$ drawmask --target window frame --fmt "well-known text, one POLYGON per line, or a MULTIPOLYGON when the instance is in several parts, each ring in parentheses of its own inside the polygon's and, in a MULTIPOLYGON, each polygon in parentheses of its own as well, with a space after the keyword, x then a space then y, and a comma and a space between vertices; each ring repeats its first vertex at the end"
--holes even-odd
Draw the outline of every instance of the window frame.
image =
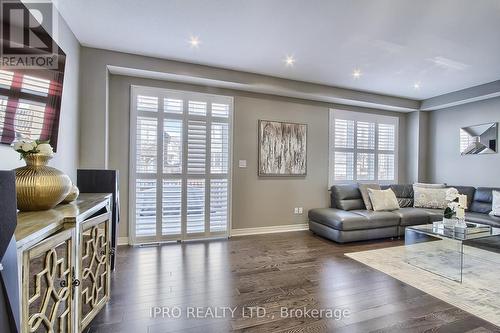
POLYGON ((130 114, 129 171, 129 241, 132 245, 177 240, 220 238, 228 238, 232 227, 232 186, 233 130, 234 98, 230 96, 218 95, 202 93, 136 85, 130 85, 130 114), (156 179, 156 203, 158 207, 156 211, 157 231, 155 236, 144 236, 136 237, 136 193, 135 188, 137 179, 156 179), (157 157, 155 173, 138 173, 136 152, 137 120, 139 116, 150 117, 157 120, 157 157), (157 221, 162 219, 162 182, 166 179, 174 180, 178 179, 182 181, 181 200, 181 235, 163 235, 161 231, 161 224, 157 221), (165 173, 163 169, 164 158, 162 149, 163 143, 159 144, 163 131, 164 121, 168 119, 177 119, 182 121, 182 144, 181 173, 165 173), (187 233, 187 181, 196 179, 205 180, 205 230, 203 233, 187 233), (188 173, 188 125, 190 120, 205 120, 207 128, 205 166, 205 174, 188 173), (227 211, 227 223, 226 230, 222 232, 216 231, 210 231, 210 187, 206 183, 218 179, 227 179, 228 194, 227 211), (228 152, 227 173, 211 173, 211 128, 212 122, 224 122, 228 124, 228 152), (158 96, 158 108, 157 112, 137 110, 136 99, 138 95, 158 96), (164 112, 164 98, 183 99, 183 113, 170 113, 164 112), (187 100, 202 101, 207 103, 207 114, 202 116, 189 114, 187 100), (209 105, 213 103, 229 104, 228 117, 212 116, 209 105))
POLYGON ((365 183, 394 184, 399 182, 399 117, 393 116, 388 116, 369 113, 358 112, 336 109, 329 109, 329 135, 328 156, 329 154, 328 181, 329 187, 338 184, 365 183), (354 133, 354 148, 335 148, 335 119, 351 120, 355 122, 354 133), (353 152, 353 180, 335 180, 335 152, 353 152), (374 149, 361 149, 357 148, 357 127, 356 122, 366 122, 375 123, 375 144, 374 149), (374 179, 370 180, 357 180, 357 153, 373 153, 375 157, 374 160, 374 179), (379 124, 383 124, 394 125, 395 129, 394 138, 394 150, 378 150, 378 141, 379 124), (394 154, 394 180, 379 180, 378 154, 394 154))

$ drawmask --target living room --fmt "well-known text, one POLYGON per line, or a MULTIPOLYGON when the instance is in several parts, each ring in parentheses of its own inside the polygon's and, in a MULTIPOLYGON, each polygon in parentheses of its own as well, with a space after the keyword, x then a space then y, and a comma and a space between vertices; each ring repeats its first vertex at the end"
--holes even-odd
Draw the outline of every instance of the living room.
POLYGON ((500 30, 500 3, 494 0, 466 1, 251 1, 148 1, 3 1, 0 82, 0 257, 1 261, 0 332, 162 332, 403 331, 486 332, 499 330, 500 306, 497 278, 500 259, 500 155, 498 151, 498 124, 500 120, 500 46, 495 41, 500 30), (48 52, 30 39, 51 44, 48 52), (28 64, 32 58, 46 63, 28 64))

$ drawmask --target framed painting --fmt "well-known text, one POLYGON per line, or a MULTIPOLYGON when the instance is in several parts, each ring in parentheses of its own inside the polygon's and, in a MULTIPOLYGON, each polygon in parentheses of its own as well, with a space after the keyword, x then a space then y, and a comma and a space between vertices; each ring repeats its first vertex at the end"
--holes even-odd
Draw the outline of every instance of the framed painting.
POLYGON ((263 120, 259 120, 258 126, 259 130, 258 137, 259 142, 258 171, 258 176, 306 176, 307 172, 307 124, 302 124, 263 120))

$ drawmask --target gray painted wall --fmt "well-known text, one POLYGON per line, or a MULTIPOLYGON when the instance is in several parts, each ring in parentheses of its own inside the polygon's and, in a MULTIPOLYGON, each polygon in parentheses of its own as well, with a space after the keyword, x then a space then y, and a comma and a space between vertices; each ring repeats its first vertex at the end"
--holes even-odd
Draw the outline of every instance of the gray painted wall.
MULTIPOLYGON (((66 60, 64 81, 59 128, 58 143, 58 150, 50 165, 61 170, 67 174, 76 182, 76 170, 78 166, 79 152, 78 131, 79 133, 79 77, 80 55, 80 45, 62 17, 59 17, 58 27, 59 28, 57 44, 63 49, 67 56, 66 60)), ((0 169, 11 169, 26 165, 23 161, 19 160, 19 154, 6 145, 0 145, 0 169)))
POLYGON ((418 182, 418 169, 419 147, 419 143, 420 111, 415 111, 408 114, 406 119, 407 121, 407 127, 406 133, 407 143, 405 151, 406 162, 407 166, 407 182, 412 183, 418 182))
MULTIPOLYGON (((109 168, 121 170, 121 204, 123 208, 120 230, 120 237, 128 236, 128 187, 130 84, 186 90, 234 96, 233 192, 232 213, 232 229, 298 224, 306 222, 307 214, 299 216, 293 214, 293 208, 301 206, 306 211, 311 208, 329 206, 327 186, 328 178, 328 122, 329 108, 336 107, 347 110, 398 116, 400 120, 400 149, 405 150, 406 114, 345 106, 224 89, 213 88, 117 75, 109 75, 109 168), (257 123, 259 119, 290 121, 308 124, 308 175, 303 178, 258 178, 257 173, 257 123), (248 167, 244 169, 237 168, 239 159, 246 159, 248 167)), ((402 182, 406 181, 406 157, 400 150, 399 175, 402 182)))
POLYGON ((223 88, 231 87, 231 89, 247 90, 260 93, 264 92, 276 95, 292 96, 298 98, 331 102, 331 100, 342 100, 342 105, 355 100, 362 101, 364 106, 368 105, 383 105, 392 109, 401 108, 413 110, 418 109, 420 102, 401 98, 374 94, 320 85, 225 69, 142 56, 106 50, 83 47, 81 57, 81 79, 80 120, 81 124, 80 147, 81 167, 90 168, 104 168, 108 166, 109 151, 109 138, 108 85, 109 73, 108 68, 126 70, 126 72, 133 72, 134 76, 143 75, 170 81, 188 80, 197 80, 196 84, 214 86, 219 85, 223 88))
POLYGON ((445 183, 458 185, 489 186, 500 187, 500 154, 461 156, 459 146, 459 128, 468 126, 491 122, 500 122, 500 97, 435 111, 429 112, 428 169, 431 182, 445 183))

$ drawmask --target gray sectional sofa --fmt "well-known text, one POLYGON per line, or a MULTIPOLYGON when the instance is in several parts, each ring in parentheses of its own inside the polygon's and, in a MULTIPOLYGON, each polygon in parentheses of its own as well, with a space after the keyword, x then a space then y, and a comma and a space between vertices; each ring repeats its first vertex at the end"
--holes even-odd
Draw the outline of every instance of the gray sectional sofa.
MULTIPOLYGON (((331 208, 321 208, 309 210, 308 214, 309 220, 309 228, 313 233, 340 243, 365 240, 403 236, 406 226, 425 224, 443 220, 443 209, 413 208, 413 185, 392 185, 382 186, 383 190, 390 187, 395 193, 401 208, 395 211, 381 212, 370 211, 366 209, 357 185, 336 185, 331 187, 331 208)), ((492 190, 500 190, 500 188, 477 188, 466 186, 448 186, 454 187, 462 194, 466 194, 468 198, 468 209, 466 213, 466 221, 481 223, 500 227, 500 217, 488 215, 492 208, 492 190)))

